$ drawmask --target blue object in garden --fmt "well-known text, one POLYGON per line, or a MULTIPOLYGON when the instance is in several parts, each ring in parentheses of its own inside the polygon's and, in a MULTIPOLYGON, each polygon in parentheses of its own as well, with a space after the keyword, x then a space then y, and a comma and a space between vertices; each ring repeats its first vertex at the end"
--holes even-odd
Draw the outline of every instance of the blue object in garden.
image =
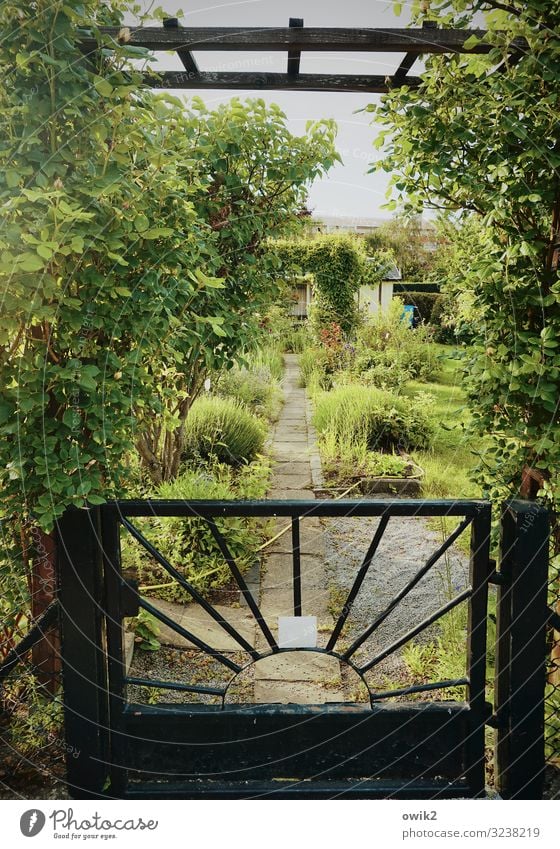
POLYGON ((414 305, 404 305, 403 308, 402 320, 407 323, 410 328, 414 327, 414 305))

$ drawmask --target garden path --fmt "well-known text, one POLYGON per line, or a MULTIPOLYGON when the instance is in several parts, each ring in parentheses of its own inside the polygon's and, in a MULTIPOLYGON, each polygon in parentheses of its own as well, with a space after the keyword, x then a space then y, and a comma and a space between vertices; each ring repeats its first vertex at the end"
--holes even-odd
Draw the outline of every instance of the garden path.
MULTIPOLYGON (((321 486, 321 467, 314 428, 311 423, 311 406, 305 389, 300 387, 300 373, 296 354, 287 354, 285 358, 285 374, 283 382, 284 405, 271 438, 271 452, 275 465, 269 499, 315 499, 313 489, 321 486)), ((278 702, 321 703, 342 698, 340 665, 335 658, 310 652, 300 652, 278 657, 271 657, 255 665, 255 702, 278 702)), ((278 616, 293 616, 294 610, 292 575, 292 547, 290 520, 276 519, 272 543, 267 547, 261 572, 260 591, 260 607, 276 638, 278 629, 278 616)), ((300 539, 302 596, 303 615, 317 616, 318 644, 324 644, 333 621, 328 609, 329 600, 325 560, 325 542, 323 529, 318 519, 302 517, 300 539)), ((262 650, 267 646, 263 637, 259 645, 262 650)))

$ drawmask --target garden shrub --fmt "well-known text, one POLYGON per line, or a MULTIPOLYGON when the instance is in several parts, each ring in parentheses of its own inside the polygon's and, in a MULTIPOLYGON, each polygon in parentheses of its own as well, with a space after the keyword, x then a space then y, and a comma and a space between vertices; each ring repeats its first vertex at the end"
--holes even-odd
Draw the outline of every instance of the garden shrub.
POLYGON ((433 379, 440 369, 437 351, 431 344, 430 330, 422 326, 412 330, 403 318, 403 305, 401 299, 395 298, 387 312, 378 312, 365 321, 358 332, 355 359, 351 368, 353 373, 370 384, 385 388, 394 388, 403 384, 410 379, 425 380, 433 379))
POLYGON ((219 396, 236 399, 257 415, 265 417, 270 421, 275 420, 278 416, 281 403, 281 392, 277 381, 273 376, 270 368, 266 365, 258 366, 237 366, 223 373, 219 376, 215 390, 219 396))
POLYGON ((367 350, 361 352, 357 355, 353 364, 351 373, 358 378, 361 384, 388 390, 396 390, 414 377, 414 370, 407 355, 395 349, 386 349, 382 351, 374 352, 367 350))
POLYGON ((373 449, 380 450, 423 448, 428 446, 433 435, 433 425, 427 411, 426 399, 419 396, 412 398, 399 398, 389 392, 372 388, 365 389, 355 385, 348 385, 320 394, 316 399, 314 423, 322 439, 329 439, 343 451, 350 446, 360 447, 365 450, 373 449))
POLYGON ((262 449, 266 435, 266 425, 236 400, 216 397, 204 397, 197 400, 193 405, 185 426, 183 452, 183 459, 214 459, 233 465, 247 463, 256 457, 262 449))
POLYGON ((323 347, 317 347, 311 346, 304 349, 299 356, 300 376, 300 381, 301 385, 309 390, 309 394, 313 396, 317 390, 327 390, 333 387, 333 371, 328 351, 323 347))
MULTIPOLYGON (((159 518, 136 520, 135 524, 178 571, 199 591, 206 594, 231 582, 231 573, 205 521, 198 518, 159 518)), ((174 481, 161 484, 157 490, 157 497, 166 499, 203 500, 257 499, 265 496, 269 484, 270 464, 261 458, 257 462, 234 469, 226 464, 209 464, 199 469, 187 468, 174 481)), ((127 533, 122 540, 123 567, 136 571, 143 594, 165 600, 187 602, 191 597, 127 533)), ((261 543, 265 526, 261 520, 239 517, 229 517, 218 522, 230 551, 242 572, 251 565, 257 557, 257 550, 261 543)))

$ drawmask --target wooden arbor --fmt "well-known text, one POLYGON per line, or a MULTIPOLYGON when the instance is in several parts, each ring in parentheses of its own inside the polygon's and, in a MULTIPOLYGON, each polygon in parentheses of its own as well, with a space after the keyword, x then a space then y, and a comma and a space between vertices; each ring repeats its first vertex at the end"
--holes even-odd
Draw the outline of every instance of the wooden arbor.
MULTIPOLYGON (((423 28, 395 29, 361 28, 357 29, 304 27, 302 19, 290 19, 290 26, 285 28, 266 28, 180 27, 176 19, 167 19, 161 27, 130 28, 105 27, 100 30, 107 38, 106 48, 113 43, 124 43, 154 51, 176 53, 184 67, 181 71, 165 70, 158 74, 146 73, 146 79, 153 87, 171 89, 279 90, 383 93, 402 85, 417 87, 422 79, 408 75, 415 61, 425 54, 488 53, 492 46, 481 42, 485 34, 482 30, 438 29, 427 24, 423 28), (406 54, 394 72, 390 76, 342 74, 300 74, 301 52, 374 53, 406 54), (193 54, 207 51, 248 52, 284 52, 288 56, 286 73, 223 71, 201 71, 193 54), (479 43, 467 47, 470 36, 475 36, 479 43)), ((97 40, 85 38, 82 42, 83 52, 92 54, 98 51, 97 40)), ((523 39, 515 39, 509 47, 513 55, 527 48, 523 39)))

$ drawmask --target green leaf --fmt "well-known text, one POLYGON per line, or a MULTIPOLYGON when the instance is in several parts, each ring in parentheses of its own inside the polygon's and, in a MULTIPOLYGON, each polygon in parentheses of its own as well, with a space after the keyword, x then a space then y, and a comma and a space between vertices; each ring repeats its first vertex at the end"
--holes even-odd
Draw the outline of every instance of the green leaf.
POLYGON ((164 237, 173 235, 174 231, 173 229, 164 227, 157 227, 148 229, 142 232, 142 237, 146 239, 151 240, 164 237))
MULTIPOLYGON (((41 257, 48 260, 51 259, 54 253, 53 249, 49 246, 44 244, 37 245, 36 250, 37 254, 41 257)), ((40 267, 42 267, 42 263, 40 267)))
POLYGON ((44 263, 41 258, 34 254, 28 253, 25 253, 18 263, 18 267, 25 271, 30 272, 42 270, 44 267, 44 263))
POLYGON ((8 187, 12 188, 16 187, 19 183, 21 177, 20 173, 12 169, 8 169, 5 173, 6 182, 8 187))
POLYGON ((478 46, 481 43, 479 38, 475 35, 471 35, 468 39, 465 40, 463 46, 465 50, 471 50, 478 46))
POLYGON ((113 93, 113 87, 105 78, 97 77, 94 82, 94 86, 96 90, 100 95, 104 97, 108 97, 113 93))
POLYGON ((73 428, 80 424, 81 418, 78 411, 73 408, 68 408, 64 413, 62 419, 63 423, 67 426, 73 428))
POLYGON ((149 221, 146 215, 140 214, 135 217, 134 222, 134 226, 137 232, 141 233, 145 233, 149 226, 149 221))

